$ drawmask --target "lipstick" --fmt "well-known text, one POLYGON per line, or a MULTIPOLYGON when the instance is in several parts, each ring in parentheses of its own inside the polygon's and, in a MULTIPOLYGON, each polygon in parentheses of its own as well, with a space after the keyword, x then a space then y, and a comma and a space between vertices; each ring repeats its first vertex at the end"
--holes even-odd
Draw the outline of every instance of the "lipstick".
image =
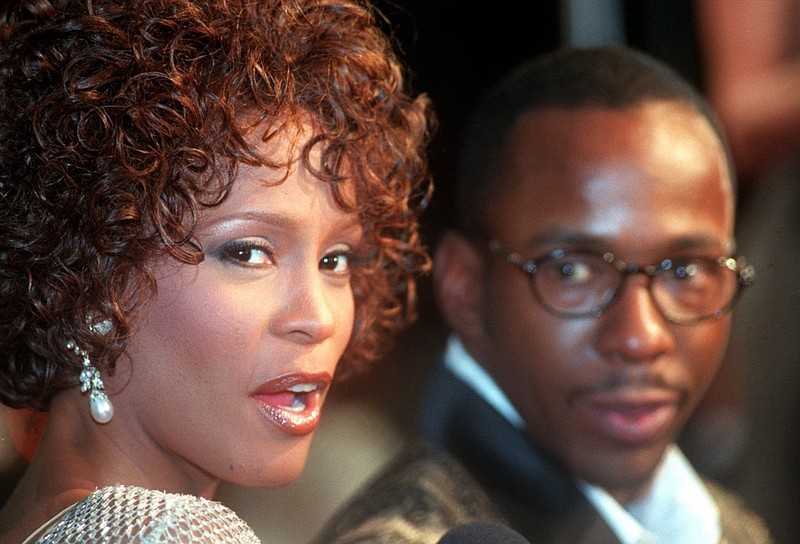
POLYGON ((262 414, 282 431, 290 435, 300 436, 309 434, 315 430, 319 422, 324 393, 330 384, 332 377, 328 372, 314 373, 295 372, 279 376, 263 384, 254 392, 252 396, 262 414))

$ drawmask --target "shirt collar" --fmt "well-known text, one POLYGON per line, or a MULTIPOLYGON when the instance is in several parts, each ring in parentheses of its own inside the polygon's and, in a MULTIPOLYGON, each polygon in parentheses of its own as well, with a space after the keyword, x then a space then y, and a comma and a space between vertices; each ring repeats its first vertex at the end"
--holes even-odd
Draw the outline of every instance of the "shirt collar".
POLYGON ((603 516, 624 544, 639 544, 662 543, 676 544, 717 543, 721 537, 719 511, 702 480, 677 446, 673 444, 668 449, 654 477, 654 481, 646 494, 623 507, 603 489, 581 481, 579 485, 587 498, 603 516))
MULTIPOLYGON (((677 446, 672 444, 668 449, 655 475, 654 481, 647 494, 624 507, 603 489, 582 481, 578 482, 580 489, 612 529, 623 544, 655 544, 718 543, 721 535, 718 509, 701 479, 677 446)), ((518 429, 524 430, 524 421, 505 394, 485 369, 468 353, 458 337, 452 333, 447 342, 444 358, 445 367, 469 387, 518 429)))
POLYGON ((523 419, 505 394, 488 373, 466 350, 458 336, 451 334, 448 339, 444 357, 444 364, 446 368, 468 386, 509 421, 512 425, 521 430, 525 427, 523 419))

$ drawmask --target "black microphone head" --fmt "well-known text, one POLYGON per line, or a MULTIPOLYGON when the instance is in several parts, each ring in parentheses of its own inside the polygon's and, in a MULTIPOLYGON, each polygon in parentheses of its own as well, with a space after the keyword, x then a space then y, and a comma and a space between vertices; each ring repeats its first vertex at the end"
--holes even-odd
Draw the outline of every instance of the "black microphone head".
POLYGON ((532 544, 517 532, 506 526, 498 523, 485 521, 474 521, 457 526, 446 532, 436 544, 532 544))

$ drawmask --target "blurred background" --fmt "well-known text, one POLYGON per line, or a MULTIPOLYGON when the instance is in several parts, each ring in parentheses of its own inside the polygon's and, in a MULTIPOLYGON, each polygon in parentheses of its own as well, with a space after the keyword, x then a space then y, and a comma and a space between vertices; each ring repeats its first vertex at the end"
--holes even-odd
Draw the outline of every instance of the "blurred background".
MULTIPOLYGON (((795 56, 800 35, 800 3, 795 0, 558 0, 527 1, 485 0, 380 0, 375 3, 385 17, 386 28, 398 42, 414 90, 431 95, 440 124, 429 154, 436 185, 434 201, 424 218, 424 237, 431 250, 450 219, 456 148, 464 116, 485 89, 518 62, 562 45, 626 44, 645 51, 666 62, 708 94, 730 133, 741 176, 739 241, 741 251, 757 266, 759 277, 737 307, 728 358, 706 401, 680 441, 697 467, 741 493, 752 508, 765 517, 778 543, 793 542, 800 526, 797 459, 800 367, 797 363, 800 290, 797 283, 800 249, 798 171, 795 166, 800 138, 800 69, 795 56), (783 122, 777 129, 756 116, 767 105, 769 120, 783 122), (753 159, 745 152, 766 148, 753 159), (748 125, 762 130, 747 133, 748 125)), ((429 277, 421 279, 419 321, 399 338, 391 354, 365 374, 335 387, 325 407, 323 421, 314 439, 306 471, 298 481, 280 490, 250 490, 224 484, 217 498, 232 507, 256 529, 265 543, 306 544, 336 508, 381 468, 403 443, 412 426, 422 383, 447 334, 433 302, 429 277)), ((0 424, 0 502, 4 499, 24 465, 5 428, 0 424)))

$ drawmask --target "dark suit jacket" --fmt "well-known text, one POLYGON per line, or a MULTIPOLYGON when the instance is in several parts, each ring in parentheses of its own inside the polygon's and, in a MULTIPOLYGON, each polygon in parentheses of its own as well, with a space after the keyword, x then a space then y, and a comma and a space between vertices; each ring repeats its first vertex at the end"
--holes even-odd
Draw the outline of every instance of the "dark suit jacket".
MULTIPOLYGON (((618 544, 619 540, 560 465, 546 455, 529 439, 443 366, 441 361, 434 370, 423 398, 420 415, 420 434, 385 471, 334 517, 315 542, 319 544, 434 544, 445 531, 460 523, 476 520, 498 521, 506 523, 533 543, 562 544, 618 544)), ((761 520, 744 508, 735 496, 708 482, 709 488, 721 512, 724 543, 770 543, 769 535, 761 520)))
POLYGON ((556 461, 548 457, 492 407, 444 367, 441 361, 434 369, 427 390, 424 395, 420 415, 420 431, 431 443, 453 455, 475 479, 514 529, 533 542, 563 543, 618 543, 619 541, 606 523, 556 461))

